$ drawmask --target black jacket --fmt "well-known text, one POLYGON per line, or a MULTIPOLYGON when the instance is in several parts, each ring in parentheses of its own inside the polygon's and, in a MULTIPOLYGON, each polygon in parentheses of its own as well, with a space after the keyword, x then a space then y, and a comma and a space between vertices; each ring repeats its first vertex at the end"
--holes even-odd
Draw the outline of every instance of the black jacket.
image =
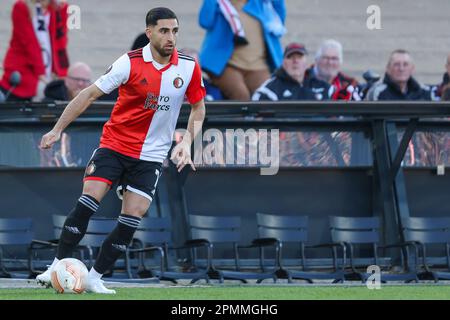
MULTIPOLYGON (((328 93, 329 99, 334 100, 354 100, 358 101, 361 100, 359 92, 359 85, 355 78, 353 78, 341 72, 340 71, 331 83, 331 87, 328 93)), ((305 76, 304 80, 306 84, 313 88, 317 86, 316 83, 326 83, 330 86, 326 81, 321 80, 316 76, 315 71, 315 65, 313 65, 305 71, 305 76)))
MULTIPOLYGON (((63 101, 67 101, 71 100, 69 97, 68 90, 65 84, 64 80, 55 80, 47 84, 44 91, 45 99, 44 97, 43 102, 63 101)), ((103 95, 97 100, 106 101, 113 101, 117 100, 118 94, 118 90, 116 89, 107 95, 103 95)))
POLYGON ((259 87, 252 96, 252 100, 260 101, 265 100, 270 100, 274 101, 283 100, 321 100, 328 99, 330 87, 325 81, 318 80, 301 84, 293 78, 281 67, 274 72, 273 76, 259 87))
POLYGON ((43 101, 45 102, 49 102, 57 100, 62 101, 69 101, 68 91, 66 86, 65 85, 64 80, 54 80, 46 85, 44 92, 45 97, 43 101))
POLYGON ((386 73, 383 82, 379 82, 374 85, 369 91, 366 98, 368 100, 375 100, 373 101, 382 100, 423 100, 428 101, 432 100, 432 91, 430 87, 419 84, 416 80, 412 77, 408 80, 406 93, 402 93, 399 86, 391 80, 391 79, 386 73))

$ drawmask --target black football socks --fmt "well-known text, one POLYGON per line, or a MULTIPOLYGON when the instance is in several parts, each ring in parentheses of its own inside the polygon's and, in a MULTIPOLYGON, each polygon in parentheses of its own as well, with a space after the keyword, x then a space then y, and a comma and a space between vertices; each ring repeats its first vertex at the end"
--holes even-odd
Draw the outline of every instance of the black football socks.
POLYGON ((88 195, 83 194, 79 199, 74 209, 70 212, 65 221, 59 241, 56 258, 61 259, 71 257, 74 250, 85 234, 87 229, 90 217, 96 212, 99 206, 99 202, 94 198, 88 195))
POLYGON ((130 243, 136 230, 140 224, 141 218, 125 214, 121 214, 118 218, 118 222, 115 228, 108 236, 103 243, 93 269, 100 274, 103 274, 112 267, 117 259, 125 252, 127 247, 130 243))

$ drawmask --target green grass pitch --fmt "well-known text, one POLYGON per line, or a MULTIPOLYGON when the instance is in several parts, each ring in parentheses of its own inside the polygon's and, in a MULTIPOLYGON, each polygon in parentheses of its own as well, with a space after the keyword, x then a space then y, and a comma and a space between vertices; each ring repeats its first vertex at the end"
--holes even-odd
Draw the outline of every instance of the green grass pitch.
POLYGON ((242 286, 231 286, 189 287, 145 288, 140 287, 134 288, 116 288, 117 295, 83 294, 79 295, 71 294, 56 294, 53 289, 34 288, 26 289, 0 289, 0 300, 119 300, 227 300, 263 300, 267 299, 282 300, 344 300, 348 299, 377 300, 398 300, 407 299, 432 300, 441 299, 450 300, 450 286, 417 285, 411 286, 383 286, 378 290, 370 290, 365 287, 346 286, 242 286))

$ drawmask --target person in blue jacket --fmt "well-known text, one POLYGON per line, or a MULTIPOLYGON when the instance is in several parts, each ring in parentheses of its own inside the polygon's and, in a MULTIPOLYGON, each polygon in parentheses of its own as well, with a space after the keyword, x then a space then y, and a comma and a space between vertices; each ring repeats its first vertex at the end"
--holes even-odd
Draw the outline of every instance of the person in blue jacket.
POLYGON ((284 24, 286 13, 284 0, 204 0, 199 15, 199 25, 207 31, 200 53, 200 64, 205 72, 210 76, 213 84, 220 88, 225 97, 231 100, 238 100, 242 101, 249 100, 255 90, 270 77, 272 71, 281 66, 283 57, 283 52, 280 39, 286 31, 284 24))

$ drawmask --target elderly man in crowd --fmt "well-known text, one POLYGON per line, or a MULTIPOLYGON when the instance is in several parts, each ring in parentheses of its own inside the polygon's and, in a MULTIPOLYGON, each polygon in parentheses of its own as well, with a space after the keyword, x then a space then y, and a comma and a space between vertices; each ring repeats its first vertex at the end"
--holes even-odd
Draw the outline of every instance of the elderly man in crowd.
POLYGON ((432 100, 432 90, 427 86, 421 84, 412 77, 415 70, 414 62, 409 52, 403 49, 397 49, 391 53, 387 64, 384 79, 373 86, 369 91, 367 95, 367 100, 432 100))
POLYGON ((73 99, 81 90, 88 87, 91 83, 92 72, 90 67, 86 63, 80 62, 76 62, 69 68, 67 76, 63 79, 54 80, 47 85, 44 92, 45 97, 44 101, 58 100, 65 101, 69 101, 73 99))
POLYGON ((358 90, 358 82, 353 78, 343 73, 341 69, 343 62, 343 51, 342 44, 335 40, 325 40, 320 46, 316 54, 315 60, 315 64, 305 71, 305 81, 307 82, 314 78, 325 81, 333 87, 333 93, 330 98, 333 100, 361 100, 358 90))

